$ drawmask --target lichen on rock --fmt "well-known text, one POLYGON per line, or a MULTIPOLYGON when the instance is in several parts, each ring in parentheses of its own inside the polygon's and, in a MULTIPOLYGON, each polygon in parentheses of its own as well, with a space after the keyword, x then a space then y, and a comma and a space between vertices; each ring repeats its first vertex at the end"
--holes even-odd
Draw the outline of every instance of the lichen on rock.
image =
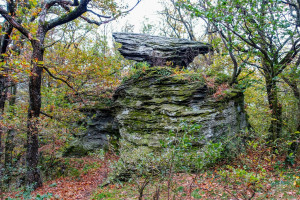
POLYGON ((215 140, 227 134, 234 134, 246 127, 247 123, 243 102, 243 96, 240 91, 231 89, 227 91, 226 97, 221 100, 215 99, 210 93, 203 79, 193 80, 189 78, 189 74, 171 74, 165 75, 158 70, 172 71, 172 69, 165 67, 161 68, 157 67, 148 69, 144 72, 144 76, 126 81, 116 92, 114 96, 114 105, 117 109, 116 120, 118 121, 119 131, 122 138, 138 146, 142 145, 144 146, 155 147, 159 146, 159 140, 163 139, 168 132, 178 129, 180 123, 184 121, 190 124, 201 124, 202 127, 198 134, 208 139, 215 140))
MULTIPOLYGON (((113 97, 110 101, 109 107, 103 105, 103 100, 99 100, 100 103, 87 107, 83 111, 88 115, 86 125, 87 131, 82 134, 70 149, 76 149, 75 146, 88 151, 99 148, 103 148, 108 144, 107 135, 121 137, 122 141, 134 147, 133 151, 142 147, 148 149, 160 149, 162 140, 166 140, 167 136, 170 131, 177 131, 181 129, 181 123, 184 122, 190 125, 196 124, 201 125, 201 129, 196 133, 198 138, 205 138, 205 141, 217 141, 224 137, 232 136, 242 130, 247 126, 246 114, 244 110, 243 94, 240 90, 229 88, 224 92, 223 98, 215 98, 212 89, 207 87, 206 80, 202 74, 192 73, 186 73, 170 67, 152 67, 150 68, 143 68, 139 70, 122 84, 115 92, 113 97)), ((203 145, 203 139, 199 140, 197 145, 203 145)), ((127 152, 120 152, 122 157, 127 152)))
POLYGON ((83 126, 86 128, 80 134, 74 135, 75 139, 72 141, 70 143, 65 149, 64 156, 75 156, 77 157, 86 155, 90 152, 94 151, 98 149, 107 149, 110 143, 115 143, 115 137, 118 138, 119 134, 117 125, 115 121, 113 110, 109 107, 107 103, 103 103, 103 99, 99 99, 99 103, 93 105, 89 105, 81 109, 81 112, 85 113, 86 119, 80 122, 81 126, 83 126))

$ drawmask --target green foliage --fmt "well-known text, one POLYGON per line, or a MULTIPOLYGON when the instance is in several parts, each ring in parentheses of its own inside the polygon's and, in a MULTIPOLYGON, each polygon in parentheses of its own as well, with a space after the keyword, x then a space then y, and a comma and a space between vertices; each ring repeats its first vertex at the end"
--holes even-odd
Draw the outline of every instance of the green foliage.
POLYGON ((80 157, 88 155, 89 151, 89 150, 85 148, 85 147, 80 144, 80 141, 79 141, 75 139, 74 138, 71 144, 67 143, 64 147, 62 151, 63 151, 63 156, 68 157, 80 157))
POLYGON ((22 200, 20 199, 25 200, 43 200, 50 199, 54 196, 53 195, 52 193, 41 194, 37 194, 34 198, 31 194, 32 190, 33 191, 32 187, 28 186, 25 186, 23 191, 19 193, 15 196, 17 198, 11 198, 9 197, 4 199, 7 200, 22 200))
POLYGON ((215 143, 210 141, 206 141, 204 137, 194 136, 199 134, 201 126, 196 124, 192 125, 188 125, 185 121, 180 124, 181 129, 175 132, 171 131, 169 133, 169 137, 165 140, 161 140, 161 144, 162 148, 168 149, 170 155, 173 162, 172 164, 176 172, 177 171, 197 171, 201 170, 205 167, 210 165, 216 162, 220 157, 223 147, 221 143, 215 143), (184 165, 181 163, 186 163, 184 165), (201 145, 206 144, 203 146, 201 145))
POLYGON ((36 195, 35 200, 44 200, 49 199, 54 196, 50 193, 46 193, 48 194, 42 194, 44 195, 37 194, 37 197, 36 195))
POLYGON ((15 199, 14 197, 14 199, 10 198, 6 198, 5 200, 19 200, 23 199, 28 200, 44 200, 51 199, 53 197, 52 193, 42 194, 37 194, 35 198, 34 196, 34 198, 30 196, 30 193, 28 196, 27 192, 24 192, 23 198, 19 198, 15 199))
POLYGON ((87 174, 90 170, 100 168, 101 166, 102 165, 97 162, 94 162, 90 164, 85 164, 82 170, 84 174, 87 174))
POLYGON ((259 173, 254 172, 250 172, 246 170, 238 168, 235 168, 231 166, 227 166, 227 170, 221 171, 219 173, 224 179, 224 181, 228 183, 233 185, 234 184, 243 185, 248 188, 246 189, 253 190, 259 192, 265 187, 264 184, 262 184, 265 180, 266 182, 266 172, 263 168, 259 173), (230 182, 232 181, 233 183, 230 182))
POLYGON ((50 155, 45 155, 41 157, 40 162, 40 168, 43 173, 45 179, 47 180, 56 178, 65 175, 65 173, 67 169, 68 164, 62 160, 60 159, 58 159, 50 155))
POLYGON ((88 155, 91 156, 96 157, 102 160, 104 160, 106 151, 103 149, 99 149, 92 152, 89 152, 88 155))
POLYGON ((113 196, 112 195, 110 192, 106 192, 106 193, 95 194, 93 197, 93 199, 97 200, 108 199, 113 196))
POLYGON ((199 189, 195 189, 197 190, 194 190, 191 194, 192 197, 196 199, 201 199, 204 198, 200 195, 199 195, 198 191, 199 193, 199 189))
MULTIPOLYGON (((77 178, 91 170, 101 166, 95 163, 83 166, 83 171, 70 165, 68 159, 61 159, 62 144, 67 143, 71 135, 76 135, 85 130, 76 123, 86 117, 79 111, 83 109, 110 107, 114 89, 120 85, 122 78, 124 82, 130 80, 134 81, 154 75, 161 77, 176 76, 177 80, 204 81, 203 76, 192 71, 160 67, 150 68, 147 63, 137 63, 132 67, 130 62, 124 60, 116 50, 109 47, 107 36, 98 34, 89 27, 85 26, 77 20, 57 30, 62 39, 54 42, 55 35, 49 31, 46 43, 51 44, 47 49, 47 54, 44 62, 38 61, 38 65, 45 64, 53 75, 67 81, 69 86, 60 80, 55 79, 45 72, 42 82, 42 110, 43 114, 37 127, 42 131, 39 138, 43 153, 41 153, 40 168, 46 180, 52 179, 63 176, 71 176, 77 178)), ((278 61, 280 56, 275 55, 276 47, 264 55, 258 50, 249 46, 245 40, 249 35, 255 44, 259 44, 263 41, 260 34, 264 33, 267 39, 269 36, 278 47, 283 40, 294 37, 294 18, 285 17, 290 12, 289 7, 278 0, 267 1, 268 13, 264 14, 260 10, 266 8, 262 0, 253 1, 241 0, 228 1, 218 0, 215 4, 211 1, 205 1, 207 10, 203 10, 198 1, 176 1, 178 6, 182 6, 189 9, 188 15, 192 11, 193 17, 205 17, 211 22, 216 22, 216 28, 222 30, 232 38, 231 46, 242 51, 238 58, 239 64, 249 56, 249 64, 241 66, 243 70, 239 84, 235 85, 236 88, 245 90, 246 107, 251 125, 257 134, 247 133, 235 136, 239 141, 241 137, 256 138, 261 138, 261 140, 246 141, 248 145, 259 153, 263 144, 273 145, 266 140, 271 122, 275 120, 269 107, 263 76, 251 73, 250 64, 254 65, 261 64, 264 56, 278 61)), ((233 158, 239 151, 247 158, 244 151, 237 147, 231 138, 217 143, 211 142, 197 136, 200 126, 182 123, 178 129, 170 132, 168 137, 160 142, 163 150, 142 147, 132 152, 132 147, 125 140, 121 140, 121 149, 125 156, 112 167, 115 173, 133 181, 142 178, 148 181, 156 178, 169 181, 169 175, 178 172, 199 172, 215 164, 219 158, 233 158)), ((28 94, 21 84, 17 103, 6 107, 0 123, 1 127, 17 131, 12 143, 16 144, 11 155, 16 166, 7 167, 12 174, 4 174, 0 179, 4 182, 13 177, 13 183, 24 175, 23 156, 25 152, 24 147, 28 103, 28 94)), ((284 130, 272 156, 287 155, 286 162, 295 165, 297 160, 297 152, 289 152, 289 147, 294 143, 299 141, 299 133, 296 129, 298 122, 296 116, 298 112, 297 105, 299 100, 293 96, 287 84, 280 83, 278 74, 284 66, 275 64, 273 70, 277 75, 272 78, 281 92, 279 98, 282 108, 284 130)), ((248 170, 252 168, 248 162, 255 162, 249 159, 242 161, 242 169, 229 166, 218 174, 231 186, 244 185, 246 189, 262 191, 263 185, 267 184, 267 177, 263 168, 256 166, 257 173, 248 170)), ((221 43, 221 38, 217 37, 212 42, 213 46, 220 51, 219 55, 214 56, 214 63, 210 68, 205 70, 216 86, 213 92, 217 90, 219 85, 230 81, 230 74, 233 69, 228 52, 221 43)), ((17 83, 23 84, 31 74, 30 67, 30 50, 27 43, 24 43, 22 56, 12 52, 7 58, 6 63, 0 63, 2 75, 3 67, 8 67, 10 71, 8 75, 17 83)), ((23 25, 35 34, 37 27, 36 23, 31 24, 31 16, 38 16, 40 3, 34 0, 29 2, 29 7, 23 6, 16 9, 16 15, 24 18, 23 25)), ((296 86, 300 71, 294 60, 281 74, 292 80, 296 80, 296 86)), ((118 9, 113 0, 94 2, 94 7, 109 9, 109 13, 118 14, 118 9)), ((299 186, 299 176, 294 175, 286 181, 274 181, 272 185, 289 184, 299 186)), ((89 153, 83 148, 74 149, 78 154, 89 155, 104 159, 104 151, 89 153)), ((113 195, 108 192, 99 194, 95 199, 104 199, 109 198, 113 195)), ((26 188, 19 197, 30 198, 31 188, 26 188)), ((274 165, 274 170, 282 170, 284 161, 277 161, 274 165)), ((37 195, 36 199, 42 199, 51 198, 51 194, 37 195)), ((144 31, 152 31, 153 27, 145 23, 144 31)), ((201 198, 197 190, 191 193, 194 198, 201 198)), ((19 35, 13 35, 10 39, 18 41, 19 35)), ((1 136, 3 140, 8 138, 8 132, 1 136)), ((283 56, 288 50, 288 46, 282 49, 283 56)), ((51 12, 59 13, 62 11, 52 9, 51 12)), ((183 193, 183 189, 179 188, 177 193, 183 193)), ((182 27, 177 28, 183 35, 182 27)))
MULTIPOLYGON (((221 143, 214 143, 210 141, 206 141, 204 137, 194 136, 199 134, 201 126, 196 124, 190 125, 185 122, 182 122, 176 131, 170 131, 168 137, 160 141, 161 147, 156 149, 152 149, 148 147, 139 147, 132 148, 124 139, 120 141, 121 145, 121 156, 118 162, 113 163, 111 166, 112 172, 109 177, 108 182, 129 181, 135 183, 139 194, 140 200, 143 196, 144 192, 148 185, 158 179, 160 181, 156 186, 156 192, 163 186, 162 182, 167 181, 167 186, 168 194, 170 193, 172 182, 172 178, 175 173, 182 172, 190 173, 196 171, 198 172, 215 163, 221 156, 221 152, 223 151, 223 147, 221 143)), ((175 188, 174 193, 179 193, 175 188)), ((195 193, 194 197, 199 197, 195 193)))
MULTIPOLYGON (((54 157, 51 155, 43 155, 40 161, 40 169, 42 172, 45 180, 51 180, 62 177, 68 177, 68 176, 72 177, 76 179, 79 179, 82 174, 86 174, 90 172, 90 171, 101 167, 101 165, 99 162, 83 163, 82 160, 74 158, 60 158, 54 157)), ((58 184, 55 183, 51 185, 50 186, 50 187, 54 187, 58 184)), ((95 154, 97 153, 93 154, 91 155, 97 155, 95 154)))
MULTIPOLYGON (((286 123, 282 120, 283 114, 282 104, 287 104, 286 101, 280 99, 280 92, 283 88, 279 80, 280 76, 285 81, 294 92, 295 97, 299 103, 298 81, 296 81, 299 70, 299 63, 297 63, 299 36, 297 29, 299 25, 299 21, 294 13, 299 11, 299 2, 293 1, 288 3, 278 0, 267 1, 263 0, 252 1, 242 0, 222 1, 224 0, 211 1, 207 0, 199 1, 188 0, 188 1, 179 0, 178 6, 184 8, 189 12, 193 12, 193 17, 198 17, 205 18, 208 22, 221 37, 224 44, 222 48, 217 42, 217 53, 220 55, 214 56, 214 63, 212 66, 218 65, 218 70, 229 72, 228 67, 221 65, 233 63, 235 71, 244 70, 241 74, 238 73, 243 81, 242 85, 237 86, 241 88, 250 85, 253 77, 249 77, 253 66, 260 74, 259 80, 263 77, 265 82, 263 87, 267 95, 268 114, 267 121, 268 126, 258 127, 264 134, 268 134, 269 139, 273 142, 290 135, 293 131, 289 130, 287 134, 282 128, 287 124, 289 124, 289 129, 298 129, 299 123, 292 120, 299 121, 299 114, 290 113, 290 117, 286 119, 291 123, 286 123), (232 62, 226 62, 229 54, 232 62), (245 69, 249 71, 249 75, 245 74, 245 69)), ((286 107, 290 105, 295 105, 299 108, 293 109, 298 113, 300 104, 290 101, 286 107)), ((266 108, 258 106, 259 112, 266 116, 266 108)))
POLYGON ((239 197, 242 199, 247 199, 256 198, 261 199, 274 197, 276 199, 277 195, 282 195, 279 193, 287 193, 285 192, 295 190, 297 183, 297 169, 290 170, 284 166, 284 162, 276 161, 283 155, 285 150, 279 148, 282 152, 273 153, 272 148, 266 146, 266 141, 261 138, 253 139, 248 140, 245 146, 245 150, 238 153, 234 162, 220 169, 217 173, 222 179, 218 181, 224 182, 224 186, 226 193, 230 196, 235 198, 239 197), (270 173, 273 169, 274 174, 270 173), (289 184, 289 187, 285 186, 289 184))

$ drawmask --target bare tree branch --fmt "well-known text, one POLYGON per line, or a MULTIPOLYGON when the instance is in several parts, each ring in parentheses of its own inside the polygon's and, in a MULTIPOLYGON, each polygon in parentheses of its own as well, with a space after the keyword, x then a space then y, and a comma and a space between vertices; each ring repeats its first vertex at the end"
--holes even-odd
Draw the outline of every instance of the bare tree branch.
POLYGON ((100 18, 108 18, 108 19, 113 17, 111 16, 109 16, 101 15, 89 9, 86 11, 90 12, 95 15, 99 17, 100 18))
POLYGON ((19 23, 6 11, 1 7, 0 8, 0 13, 12 26, 18 30, 26 37, 30 40, 34 39, 33 38, 30 32, 19 23))
MULTIPOLYGON (((133 10, 141 1, 142 0, 137 0, 137 2, 131 9, 121 12, 114 16, 109 16, 101 15, 89 9, 88 10, 86 6, 85 9, 79 9, 79 7, 78 7, 75 9, 81 10, 82 13, 78 17, 82 18, 82 19, 91 24, 94 24, 100 26, 100 25, 108 23, 115 20, 123 14, 126 14, 133 10), (100 21, 97 21, 81 15, 86 12, 90 12, 100 18, 100 21), (102 18, 108 19, 108 20, 101 21, 102 18)), ((67 4, 61 6, 65 9, 65 10, 69 12, 67 16, 72 15, 70 14, 76 10, 70 12, 70 10, 67 6, 67 4)), ((81 0, 83 1, 87 1, 89 2, 91 0, 81 0)))
POLYGON ((59 80, 63 82, 70 88, 75 91, 76 91, 67 81, 61 78, 55 76, 51 73, 47 67, 43 67, 43 70, 44 68, 46 72, 53 78, 57 80, 59 80))
POLYGON ((46 32, 57 26, 67 23, 79 17, 86 12, 87 12, 87 7, 88 3, 92 0, 81 0, 79 5, 72 11, 67 14, 49 21, 48 23, 44 24, 44 26, 45 32, 46 32))

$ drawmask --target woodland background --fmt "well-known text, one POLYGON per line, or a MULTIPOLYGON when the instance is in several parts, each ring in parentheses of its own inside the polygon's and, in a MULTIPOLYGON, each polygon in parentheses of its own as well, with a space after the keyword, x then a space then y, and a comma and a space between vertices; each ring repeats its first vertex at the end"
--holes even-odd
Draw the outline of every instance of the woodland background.
MULTIPOLYGON (((195 173, 178 174, 172 170, 160 177, 138 176, 129 183, 114 184, 96 189, 109 170, 109 163, 118 158, 117 153, 98 151, 85 158, 62 158, 65 144, 69 143, 77 132, 83 131, 84 127, 80 127, 77 122, 86 117, 79 111, 83 106, 95 104, 94 97, 104 97, 111 98, 114 90, 121 84, 124 78, 137 72, 142 67, 124 59, 117 51, 119 45, 112 42, 109 30, 98 28, 126 15, 134 9, 121 2, 112 0, 82 0, 78 1, 52 0, 39 1, 35 0, 7 0, 0 8, 2 19, 1 25, 0 88, 0 180, 1 198, 7 197, 11 194, 36 199, 58 198, 57 194, 70 199, 88 199, 153 198, 169 199, 173 198, 216 198, 251 199, 276 198, 295 199, 299 198, 299 165, 300 103, 299 81, 300 47, 299 27, 300 23, 300 0, 214 0, 167 0, 161 2, 160 19, 159 23, 152 24, 146 18, 140 27, 140 33, 182 38, 213 44, 214 51, 204 56, 200 56, 186 69, 182 73, 200 72, 215 78, 226 75, 231 77, 226 87, 238 87, 244 91, 246 109, 252 129, 245 132, 247 139, 243 153, 238 151, 232 160, 218 158, 214 166, 195 173), (39 194, 32 192, 36 187, 39 194)), ((122 24, 122 32, 132 32, 134 24, 122 24)), ((215 88, 220 92, 225 88, 215 88)))

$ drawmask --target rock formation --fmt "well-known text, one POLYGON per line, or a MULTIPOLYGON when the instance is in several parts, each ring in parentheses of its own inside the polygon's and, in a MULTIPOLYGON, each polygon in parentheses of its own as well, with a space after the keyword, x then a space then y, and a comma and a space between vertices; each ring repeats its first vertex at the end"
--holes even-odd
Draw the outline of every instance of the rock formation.
POLYGON ((131 177, 132 173, 149 173, 149 170, 155 170, 159 169, 163 171, 169 170, 171 165, 172 170, 192 169, 195 170, 212 163, 221 154, 215 153, 219 151, 234 153, 241 145, 241 138, 235 137, 248 125, 244 105, 244 101, 242 91, 231 89, 226 90, 221 98, 216 98, 212 89, 207 87, 204 77, 200 74, 175 74, 173 69, 169 67, 153 67, 138 73, 140 76, 134 76, 119 87, 115 93, 114 98, 114 105, 116 113, 115 118, 118 123, 120 138, 120 157, 119 162, 114 165, 114 170, 115 174, 111 177, 112 181, 117 180, 127 180, 131 177), (194 137, 192 144, 193 148, 186 152, 176 146, 176 141, 181 144, 186 138, 185 134, 194 137), (176 167, 169 164, 178 158, 176 167), (180 151, 181 155, 175 159, 173 156, 180 151), (201 161, 200 164, 195 163, 201 161))
POLYGON ((122 46, 119 50, 122 55, 127 59, 141 62, 146 61, 152 66, 163 66, 168 65, 176 67, 176 66, 185 67, 189 65, 194 59, 194 58, 200 54, 204 54, 208 53, 211 47, 210 45, 199 42, 187 40, 185 39, 171 38, 141 34, 129 33, 112 33, 115 41, 122 44, 122 46))
POLYGON ((244 110, 243 95, 240 91, 231 89, 226 91, 226 95, 223 99, 219 100, 213 97, 210 93, 201 75, 194 74, 194 80, 188 75, 172 75, 166 76, 167 72, 172 73, 166 68, 150 68, 143 77, 134 80, 130 80, 124 84, 116 91, 114 104, 117 109, 116 119, 118 122, 119 131, 122 138, 136 148, 143 147, 149 147, 151 148, 160 147, 160 140, 167 138, 170 130, 175 131, 179 129, 182 122, 192 125, 195 124, 203 125, 198 134, 199 138, 203 137, 209 140, 216 141, 224 137, 231 136, 243 129, 247 126, 246 114, 244 110))
MULTIPOLYGON (((96 148, 103 148, 108 144, 107 135, 122 137, 122 142, 129 146, 127 154, 131 155, 134 152, 142 152, 142 149, 150 152, 154 148, 156 149, 161 147, 160 142, 168 137, 169 131, 179 131, 182 121, 190 125, 197 124, 203 127, 197 132, 199 139, 196 145, 202 145, 207 141, 216 141, 233 135, 237 133, 248 125, 244 108, 244 100, 242 92, 232 89, 228 89, 225 96, 221 99, 217 99, 213 97, 211 89, 208 89, 203 76, 199 74, 175 74, 173 69, 167 66, 163 67, 156 67, 152 65, 167 65, 167 62, 172 62, 174 66, 187 66, 198 54, 207 53, 210 49, 210 45, 182 39, 169 38, 129 33, 114 33, 113 36, 117 42, 122 44, 120 51, 122 55, 126 58, 138 61, 147 61, 152 67, 146 70, 142 70, 130 78, 117 89, 114 94, 114 98, 109 107, 97 107, 84 110, 88 117, 86 123, 87 130, 81 135, 77 136, 78 139, 67 149, 66 154, 74 152, 77 154, 81 151, 85 153, 96 148)), ((123 157, 127 152, 120 152, 123 157)))
MULTIPOLYGON (((221 99, 214 98, 211 92, 207 87, 202 75, 196 74, 175 75, 170 67, 152 67, 137 76, 128 80, 116 90, 113 101, 110 108, 104 108, 98 105, 93 108, 86 108, 84 111, 88 116, 86 124, 87 130, 81 135, 77 136, 78 139, 72 144, 67 153, 78 155, 82 152, 85 153, 94 149, 105 147, 108 144, 107 135, 114 136, 119 136, 134 149, 145 148, 160 148, 160 140, 167 138, 170 130, 175 131, 180 129, 181 123, 184 122, 190 125, 197 124, 203 126, 198 133, 199 138, 203 137, 208 140, 217 141, 222 138, 232 136, 247 126, 246 112, 244 110, 244 103, 243 94, 238 90, 230 89, 226 91, 226 96, 221 99)), ((204 144, 202 140, 197 143, 200 145, 204 144)))
POLYGON ((119 133, 118 129, 112 110, 105 105, 99 104, 92 107, 87 107, 81 110, 87 117, 84 122, 80 122, 85 126, 86 130, 81 133, 82 134, 75 135, 75 140, 71 142, 71 143, 66 149, 64 153, 65 156, 84 156, 89 152, 94 150, 107 148, 109 142, 111 142, 115 139, 113 138, 109 141, 107 136, 114 137, 114 136, 118 137, 119 133))

